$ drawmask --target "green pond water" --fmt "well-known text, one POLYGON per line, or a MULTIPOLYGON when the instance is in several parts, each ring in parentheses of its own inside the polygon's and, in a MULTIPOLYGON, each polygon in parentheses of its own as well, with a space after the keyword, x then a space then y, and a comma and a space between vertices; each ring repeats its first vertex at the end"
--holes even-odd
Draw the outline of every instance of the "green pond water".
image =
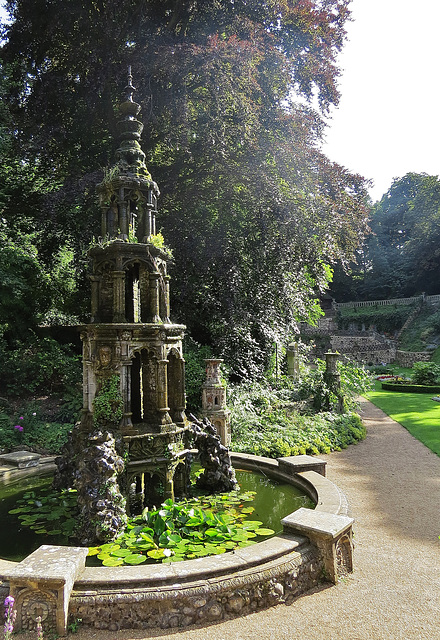
MULTIPOLYGON (((58 535, 42 534, 37 534, 27 527, 22 526, 16 515, 8 512, 16 506, 16 501, 31 489, 37 493, 40 489, 44 489, 50 486, 51 478, 33 478, 19 483, 19 484, 0 486, 0 557, 8 560, 19 561, 43 544, 65 545, 69 543, 66 537, 58 535)), ((314 508, 314 503, 302 490, 292 485, 275 481, 258 472, 236 470, 236 475, 241 491, 255 491, 256 495, 252 505, 255 509, 252 515, 252 520, 261 520, 265 527, 272 529, 277 533, 282 532, 281 519, 301 507, 314 508)))

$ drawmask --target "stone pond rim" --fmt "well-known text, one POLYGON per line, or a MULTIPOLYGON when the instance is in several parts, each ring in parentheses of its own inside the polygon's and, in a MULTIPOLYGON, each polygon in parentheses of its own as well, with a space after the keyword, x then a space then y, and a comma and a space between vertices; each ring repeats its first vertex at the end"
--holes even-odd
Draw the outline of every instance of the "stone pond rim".
MULTIPOLYGON (((297 456, 275 460, 251 455, 231 453, 235 468, 262 471, 271 478, 289 482, 304 489, 316 503, 315 511, 302 508, 283 519, 283 533, 255 545, 221 555, 169 564, 129 567, 85 567, 84 548, 44 546, 20 563, 0 560, 0 596, 5 597, 10 593, 26 607, 43 612, 46 622, 52 622, 60 635, 65 635, 68 623, 80 618, 85 627, 114 630, 125 628, 170 628, 204 624, 250 613, 269 606, 291 601, 323 580, 334 582, 352 570, 352 519, 348 515, 348 505, 345 497, 338 488, 325 477, 326 462, 311 456, 297 456)), ((9 476, 50 473, 50 465, 43 464, 39 467, 11 470, 9 476)))

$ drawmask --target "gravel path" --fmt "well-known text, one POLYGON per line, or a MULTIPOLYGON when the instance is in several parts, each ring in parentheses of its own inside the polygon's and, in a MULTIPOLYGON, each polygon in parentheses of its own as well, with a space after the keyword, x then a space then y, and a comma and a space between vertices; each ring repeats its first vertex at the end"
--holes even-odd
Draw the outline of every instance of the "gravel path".
POLYGON ((440 496, 440 459, 395 422, 368 401, 362 401, 362 410, 368 433, 365 441, 344 451, 321 457, 328 461, 328 477, 346 493, 355 522, 355 572, 336 586, 326 585, 299 598, 291 606, 280 605, 268 610, 200 629, 190 628, 173 632, 167 630, 104 632, 83 630, 68 637, 72 640, 142 640, 153 638, 184 640, 252 640, 256 639, 289 640, 440 640, 440 496))

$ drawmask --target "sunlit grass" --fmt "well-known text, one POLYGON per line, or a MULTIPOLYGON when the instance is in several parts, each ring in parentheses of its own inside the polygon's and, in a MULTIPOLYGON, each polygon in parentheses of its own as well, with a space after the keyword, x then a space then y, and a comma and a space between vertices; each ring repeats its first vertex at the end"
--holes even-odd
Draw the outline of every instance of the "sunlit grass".
POLYGON ((432 400, 435 394, 395 392, 382 390, 380 381, 376 381, 374 390, 365 395, 369 400, 393 419, 403 426, 416 438, 440 457, 440 403, 432 400))

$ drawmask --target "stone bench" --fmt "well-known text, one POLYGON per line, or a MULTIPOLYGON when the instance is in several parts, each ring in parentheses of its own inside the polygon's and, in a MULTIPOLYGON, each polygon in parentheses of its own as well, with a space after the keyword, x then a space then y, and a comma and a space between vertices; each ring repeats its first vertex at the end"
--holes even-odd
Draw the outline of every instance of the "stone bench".
POLYGON ((9 467, 15 467, 19 469, 22 469, 30 467, 38 466, 40 461, 41 455, 27 451, 16 451, 14 452, 0 455, 0 465, 6 465, 9 467))
POLYGON ((353 571, 353 558, 352 525, 354 520, 348 516, 331 514, 325 512, 301 508, 281 520, 285 533, 300 533, 308 537, 318 548, 322 556, 326 578, 336 584, 338 579, 353 571))
POLYGON ((291 475, 297 473, 308 471, 314 471, 325 477, 326 475, 326 463, 324 460, 308 455, 296 455, 298 456, 293 456, 278 458, 279 470, 291 475))
POLYGON ((40 617, 44 628, 55 630, 59 635, 63 636, 67 634, 67 625, 70 596, 75 582, 80 576, 84 570, 88 549, 80 547, 70 547, 43 545, 21 562, 7 569, 3 575, 3 579, 8 580, 10 588, 10 595, 14 597, 17 615, 14 629, 28 631, 36 629, 37 618, 40 617))

